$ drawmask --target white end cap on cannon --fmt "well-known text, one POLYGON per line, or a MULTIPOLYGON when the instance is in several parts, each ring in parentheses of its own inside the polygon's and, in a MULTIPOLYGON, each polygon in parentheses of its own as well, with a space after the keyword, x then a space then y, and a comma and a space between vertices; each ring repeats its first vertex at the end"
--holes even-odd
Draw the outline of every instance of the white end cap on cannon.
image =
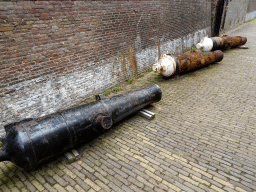
POLYGON ((210 51, 212 50, 213 46, 213 42, 210 38, 206 37, 205 37, 201 40, 202 41, 195 46, 197 47, 195 48, 200 49, 205 52, 210 51))
POLYGON ((156 72, 160 73, 165 76, 170 76, 174 74, 176 70, 176 63, 174 59, 174 58, 169 55, 163 54, 160 59, 158 63, 154 64, 153 67, 152 66, 154 72, 156 72))

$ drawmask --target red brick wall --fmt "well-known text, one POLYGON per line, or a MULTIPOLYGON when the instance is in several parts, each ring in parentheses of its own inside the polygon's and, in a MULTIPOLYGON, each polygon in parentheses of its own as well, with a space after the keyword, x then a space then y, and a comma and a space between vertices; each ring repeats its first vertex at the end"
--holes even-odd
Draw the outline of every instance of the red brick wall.
POLYGON ((207 14, 208 8, 205 0, 175 1, 137 1, 132 1, 32 1, 10 2, 2 2, 0 8, 0 75, 0 89, 20 82, 46 75, 57 76, 85 69, 87 67, 94 67, 88 65, 88 62, 96 63, 120 54, 126 55, 127 49, 131 46, 134 50, 137 34, 140 34, 141 42, 141 49, 156 45, 159 39, 165 40, 174 39, 203 28, 209 26, 209 15, 207 14))
POLYGON ((174 53, 190 48, 210 32, 210 13, 211 3, 207 0, 148 0, 142 1, 130 0, 128 1, 14 1, 0 1, 0 120, 0 133, 3 125, 26 118, 43 116, 81 102, 97 93, 119 85, 132 75, 139 73, 153 65, 160 53, 174 53))

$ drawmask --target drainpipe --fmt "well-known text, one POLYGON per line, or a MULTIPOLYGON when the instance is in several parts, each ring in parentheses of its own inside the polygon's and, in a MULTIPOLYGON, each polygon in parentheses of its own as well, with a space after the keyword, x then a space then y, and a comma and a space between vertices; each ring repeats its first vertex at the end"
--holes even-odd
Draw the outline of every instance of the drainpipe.
POLYGON ((223 12, 225 1, 226 0, 218 0, 217 6, 216 9, 215 19, 214 24, 213 35, 215 36, 219 35, 221 24, 222 20, 223 12))

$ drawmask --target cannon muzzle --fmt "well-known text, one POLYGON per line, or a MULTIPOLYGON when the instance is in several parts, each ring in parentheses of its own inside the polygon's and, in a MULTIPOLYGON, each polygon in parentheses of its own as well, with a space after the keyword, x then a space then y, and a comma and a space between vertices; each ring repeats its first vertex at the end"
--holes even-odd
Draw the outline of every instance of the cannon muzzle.
POLYGON ((162 92, 158 85, 153 84, 145 88, 124 94, 111 97, 104 97, 99 94, 96 98, 97 100, 88 104, 82 105, 74 108, 70 108, 56 113, 51 114, 45 117, 34 119, 25 119, 19 122, 12 123, 5 126, 6 137, 1 139, 3 146, 0 152, 0 161, 12 161, 17 165, 26 169, 30 169, 35 167, 40 163, 50 158, 66 151, 72 148, 79 143, 91 140, 94 137, 112 127, 112 125, 150 104, 161 100, 162 92))
POLYGON ((230 47, 235 47, 243 45, 247 42, 247 38, 245 37, 238 36, 234 37, 230 37, 226 35, 219 37, 211 37, 213 38, 204 37, 201 42, 196 45, 197 49, 199 49, 203 51, 209 51, 222 50, 226 49, 230 47))
POLYGON ((218 62, 222 60, 224 55, 222 51, 207 52, 189 51, 188 52, 172 55, 165 54, 161 56, 161 58, 158 63, 154 64, 153 67, 153 71, 160 73, 165 76, 172 76, 172 75, 181 73, 189 71, 203 66, 211 63, 218 62))

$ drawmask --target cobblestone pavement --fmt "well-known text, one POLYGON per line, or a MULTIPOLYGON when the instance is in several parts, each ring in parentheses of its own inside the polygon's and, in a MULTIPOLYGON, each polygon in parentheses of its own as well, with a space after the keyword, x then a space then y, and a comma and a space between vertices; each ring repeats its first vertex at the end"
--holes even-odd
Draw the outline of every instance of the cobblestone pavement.
POLYGON ((242 35, 247 37, 249 49, 233 49, 226 51, 224 60, 218 64, 214 64, 193 72, 167 79, 153 73, 149 73, 132 85, 128 86, 125 91, 142 87, 152 83, 157 83, 163 91, 163 100, 148 108, 156 113, 156 118, 150 121, 137 115, 132 116, 123 121, 101 136, 77 149, 81 156, 74 163, 68 163, 63 156, 53 160, 33 171, 25 171, 9 162, 0 163, 0 190, 5 191, 130 191, 226 191, 230 192, 237 191, 256 191, 256 164, 255 160, 256 144, 256 116, 255 112, 256 96, 256 53, 256 19, 229 33, 231 35, 242 35))

